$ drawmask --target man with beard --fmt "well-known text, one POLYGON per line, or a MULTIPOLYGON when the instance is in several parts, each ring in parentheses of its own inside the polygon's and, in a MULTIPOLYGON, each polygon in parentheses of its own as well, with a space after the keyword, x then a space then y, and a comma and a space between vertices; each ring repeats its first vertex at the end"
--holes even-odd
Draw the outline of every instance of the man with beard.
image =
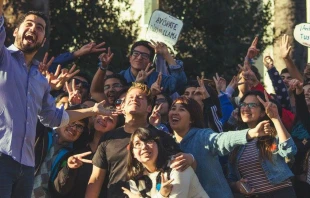
POLYGON ((114 105, 116 98, 115 98, 118 92, 120 91, 127 85, 126 81, 121 75, 117 74, 110 74, 112 75, 107 75, 103 81, 103 85, 97 81, 96 80, 94 77, 91 88, 91 94, 92 98, 98 101, 106 100, 108 102, 105 104, 110 105, 114 105), (103 91, 102 89, 103 87, 103 91))
MULTIPOLYGON (((50 94, 50 87, 47 80, 41 73, 38 66, 39 62, 33 59, 40 47, 44 44, 47 30, 47 18, 42 12, 31 11, 25 14, 19 21, 13 35, 15 38, 14 44, 7 48, 4 45, 6 34, 4 26, 3 7, 3 0, 0 0, 0 194, 2 198, 19 197, 30 198, 34 180, 34 168, 35 162, 34 151, 34 147, 36 131, 37 117, 44 125, 52 127, 62 127, 83 118, 99 114, 112 114, 109 110, 103 108, 103 102, 97 104, 91 108, 67 111, 61 109, 57 109, 53 98, 50 94)), ((42 70, 48 70, 43 66, 42 70)))

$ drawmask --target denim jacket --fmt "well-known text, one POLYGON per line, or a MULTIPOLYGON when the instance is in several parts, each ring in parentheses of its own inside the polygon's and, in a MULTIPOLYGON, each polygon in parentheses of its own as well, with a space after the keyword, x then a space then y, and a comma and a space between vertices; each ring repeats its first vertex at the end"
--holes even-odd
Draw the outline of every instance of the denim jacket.
POLYGON ((227 132, 217 133, 212 130, 208 128, 204 129, 195 128, 191 128, 189 132, 183 138, 180 143, 181 150, 185 153, 190 153, 194 156, 197 163, 196 172, 198 178, 202 186, 207 193, 211 198, 223 198, 221 197, 229 198, 233 197, 231 190, 227 182, 223 173, 222 168, 219 161, 218 155, 222 156, 227 154, 231 151, 237 146, 246 144, 247 142, 246 136, 248 129, 236 132, 227 132))
MULTIPOLYGON (((291 177, 294 176, 289 167, 288 166, 285 161, 285 157, 291 158, 292 156, 296 154, 297 150, 296 146, 292 138, 290 138, 282 143, 278 143, 276 151, 273 152, 272 157, 272 161, 274 162, 268 161, 270 160, 263 159, 261 163, 262 168, 269 182, 274 185, 278 184, 291 177)), ((242 154, 245 148, 245 146, 241 146, 238 151, 236 162, 232 164, 230 161, 228 164, 228 171, 229 169, 228 180, 234 182, 235 182, 241 179, 241 176, 238 170, 238 164, 242 154)), ((279 141, 277 138, 277 142, 279 141)))

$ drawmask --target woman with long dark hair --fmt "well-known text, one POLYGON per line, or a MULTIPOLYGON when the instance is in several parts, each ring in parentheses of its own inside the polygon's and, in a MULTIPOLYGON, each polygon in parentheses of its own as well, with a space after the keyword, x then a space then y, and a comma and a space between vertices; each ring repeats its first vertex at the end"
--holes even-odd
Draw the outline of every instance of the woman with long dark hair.
POLYGON ((285 161, 285 158, 291 159, 297 150, 293 140, 280 119, 277 106, 269 101, 267 94, 259 91, 249 91, 240 99, 239 108, 239 115, 246 128, 252 128, 256 127, 258 123, 264 120, 269 120, 272 128, 272 133, 270 135, 253 139, 243 146, 238 147, 231 153, 229 163, 229 177, 230 185, 233 191, 246 195, 255 195, 255 197, 296 197, 292 184, 289 178, 293 176, 291 171, 285 161))
POLYGON ((171 155, 163 147, 160 137, 153 132, 145 128, 139 128, 132 134, 129 145, 127 171, 128 169, 128 177, 130 184, 130 191, 124 188, 124 193, 128 195, 130 198, 139 197, 167 197, 190 198, 205 198, 209 197, 201 186, 193 169, 189 167, 185 170, 181 172, 170 168, 169 165, 171 155))
POLYGON ((227 132, 217 133, 209 128, 204 128, 202 110, 199 105, 195 100, 182 95, 174 101, 169 112, 169 123, 174 132, 175 139, 180 145, 181 150, 186 153, 191 153, 195 158, 197 165, 196 170, 197 176, 202 186, 210 197, 223 197, 228 198, 233 197, 232 193, 223 173, 218 157, 218 155, 226 155, 237 146, 246 144, 248 140, 258 137, 266 135, 270 132, 268 126, 268 122, 264 121, 260 123, 254 128, 249 130, 247 129, 236 132, 227 132))

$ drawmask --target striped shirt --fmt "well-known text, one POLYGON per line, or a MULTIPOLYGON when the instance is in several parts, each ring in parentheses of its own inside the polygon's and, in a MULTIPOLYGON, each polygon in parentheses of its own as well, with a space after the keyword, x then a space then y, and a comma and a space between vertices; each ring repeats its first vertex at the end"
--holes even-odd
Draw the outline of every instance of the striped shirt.
POLYGON ((283 188, 287 187, 292 186, 290 180, 286 180, 279 184, 275 185, 270 184, 270 183, 262 168, 261 164, 259 160, 259 151, 257 147, 257 138, 246 144, 244 151, 241 156, 238 166, 238 167, 241 177, 247 179, 250 186, 255 189, 255 193, 264 193, 274 191, 283 188))

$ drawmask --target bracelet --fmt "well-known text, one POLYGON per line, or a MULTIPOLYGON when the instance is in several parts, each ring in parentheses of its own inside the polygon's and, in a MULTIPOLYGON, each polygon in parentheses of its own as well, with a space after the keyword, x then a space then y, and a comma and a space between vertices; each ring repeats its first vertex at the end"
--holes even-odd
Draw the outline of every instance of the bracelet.
POLYGON ((105 71, 107 70, 109 66, 105 67, 102 66, 102 63, 103 62, 99 61, 98 65, 100 69, 100 70, 105 71))

